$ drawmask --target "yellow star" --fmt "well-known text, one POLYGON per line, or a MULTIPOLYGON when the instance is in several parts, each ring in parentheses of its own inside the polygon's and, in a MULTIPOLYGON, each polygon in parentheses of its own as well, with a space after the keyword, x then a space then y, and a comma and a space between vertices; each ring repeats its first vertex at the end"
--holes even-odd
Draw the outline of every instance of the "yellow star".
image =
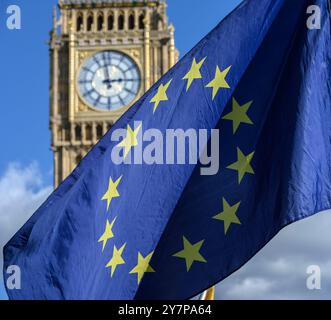
POLYGON ((243 154, 239 148, 237 148, 237 155, 238 161, 228 166, 227 168, 233 170, 238 171, 238 180, 239 184, 240 184, 243 178, 246 173, 254 174, 254 171, 250 163, 251 162, 255 152, 253 152, 246 156, 243 154))
POLYGON ((203 64, 206 59, 206 57, 205 57, 198 63, 197 63, 195 58, 194 58, 190 71, 184 76, 183 80, 188 80, 187 85, 186 91, 188 91, 191 85, 195 79, 201 79, 202 77, 200 70, 203 64))
POLYGON ((164 101, 168 101, 168 97, 166 92, 170 85, 172 81, 172 78, 168 83, 164 85, 162 84, 160 85, 156 94, 151 100, 151 101, 149 102, 154 103, 153 113, 155 113, 156 110, 160 103, 160 102, 164 101))
POLYGON ((138 260, 137 264, 130 272, 130 274, 134 274, 135 273, 137 274, 137 278, 138 284, 139 284, 144 274, 145 273, 150 272, 155 272, 155 271, 149 264, 151 259, 154 252, 152 252, 148 255, 145 257, 144 258, 140 252, 138 252, 138 260))
POLYGON ((247 103, 242 106, 239 105, 237 101, 233 98, 232 108, 232 112, 229 113, 222 118, 222 119, 226 120, 230 120, 233 121, 233 134, 235 134, 241 123, 252 124, 254 124, 253 123, 247 114, 248 110, 252 104, 254 102, 252 101, 251 101, 247 103))
POLYGON ((230 88, 230 87, 226 81, 225 77, 226 77, 232 66, 230 66, 223 71, 220 71, 219 67, 217 65, 216 69, 215 78, 205 87, 212 88, 213 88, 212 99, 214 100, 220 88, 230 88))
POLYGON ((126 158, 130 151, 132 147, 134 147, 138 145, 138 142, 137 137, 141 128, 142 124, 140 123, 138 127, 134 130, 133 131, 129 124, 127 127, 127 132, 126 137, 116 146, 119 147, 123 147, 124 149, 124 158, 126 158))
POLYGON ((101 200, 103 200, 101 201, 107 200, 107 212, 109 209, 109 207, 112 199, 120 196, 117 190, 117 188, 123 176, 122 176, 115 181, 114 183, 111 177, 109 179, 109 184, 107 192, 106 192, 101 200))
POLYGON ((204 242, 204 240, 203 240, 192 245, 187 239, 184 235, 183 237, 183 241, 184 249, 181 251, 173 255, 174 256, 176 257, 185 259, 186 263, 187 272, 189 271, 194 261, 202 262, 206 263, 207 262, 204 258, 199 252, 204 242))
POLYGON ((114 244, 113 253, 113 255, 111 259, 106 266, 106 268, 110 267, 111 269, 111 277, 113 277, 113 275, 118 265, 126 264, 122 257, 122 254, 126 246, 126 243, 119 249, 118 250, 114 244))
POLYGON ((237 224, 241 224, 241 223, 236 214, 237 211, 240 205, 240 202, 239 202, 232 206, 229 205, 225 198, 223 198, 223 211, 212 218, 219 220, 224 221, 224 230, 225 234, 226 234, 229 228, 232 223, 237 224))
POLYGON ((99 242, 103 242, 103 245, 102 250, 103 252, 108 240, 114 237, 114 235, 112 229, 117 218, 116 216, 115 218, 110 224, 108 218, 107 220, 105 230, 103 234, 98 241, 99 242))

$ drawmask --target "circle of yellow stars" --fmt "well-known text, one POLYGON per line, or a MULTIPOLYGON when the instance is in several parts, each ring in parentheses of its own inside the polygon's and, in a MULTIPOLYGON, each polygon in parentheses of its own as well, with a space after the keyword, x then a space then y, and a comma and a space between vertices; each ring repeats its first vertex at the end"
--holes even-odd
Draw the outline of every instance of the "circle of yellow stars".
MULTIPOLYGON (((173 257, 184 260, 187 272, 190 271, 195 263, 208 263, 202 252, 205 239, 195 242, 191 242, 186 236, 183 236, 183 249, 173 254, 173 257)), ((249 125, 254 124, 248 114, 249 110, 253 103, 253 100, 240 105, 234 97, 232 99, 232 111, 222 117, 223 121, 232 121, 232 126, 233 136, 237 133, 242 124, 249 125)), ((221 203, 223 210, 211 218, 223 222, 224 228, 224 233, 226 236, 232 225, 242 225, 237 213, 241 202, 231 204, 223 197, 221 203)), ((246 174, 255 174, 251 164, 254 155, 254 151, 246 155, 237 146, 237 161, 227 166, 226 169, 236 171, 239 186, 246 174)), ((204 86, 211 89, 211 97, 214 101, 221 89, 231 89, 227 78, 232 66, 228 66, 223 70, 217 65, 215 69, 215 74, 213 79, 204 86)), ((140 283, 145 273, 156 273, 155 269, 150 265, 154 251, 152 251, 145 256, 139 251, 137 255, 137 263, 128 274, 136 275, 138 284, 140 283)), ((186 81, 186 91, 187 93, 197 80, 203 79, 202 72, 207 56, 198 61, 194 57, 190 68, 181 80, 186 81)), ((122 148, 124 159, 128 156, 132 149, 138 145, 138 141, 137 137, 141 129, 142 123, 137 128, 133 129, 127 124, 126 134, 122 141, 116 147, 122 148)), ((112 279, 117 268, 127 263, 123 257, 127 246, 126 242, 118 248, 114 243, 113 247, 112 256, 106 265, 106 269, 110 268, 110 276, 112 279)), ((152 111, 154 115, 159 107, 169 100, 167 92, 172 83, 173 79, 171 79, 166 83, 161 83, 157 89, 155 94, 150 101, 153 106, 152 111)), ((106 202, 108 212, 113 199, 120 197, 118 189, 123 177, 121 176, 114 181, 112 177, 109 177, 108 187, 101 200, 106 202)), ((115 238, 114 231, 113 231, 117 217, 110 222, 107 218, 104 232, 97 242, 102 243, 102 251, 103 253, 109 240, 115 238)))

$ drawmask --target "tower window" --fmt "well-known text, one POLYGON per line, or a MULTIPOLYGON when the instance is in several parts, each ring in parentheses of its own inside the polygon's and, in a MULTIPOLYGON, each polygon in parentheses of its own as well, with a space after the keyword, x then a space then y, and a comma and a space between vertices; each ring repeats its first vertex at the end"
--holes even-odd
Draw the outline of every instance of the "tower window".
POLYGON ((58 141, 62 141, 62 128, 59 128, 57 132, 57 137, 58 141))
POLYGON ((103 126, 102 125, 98 125, 97 128, 97 138, 98 140, 102 138, 103 134, 103 126))
POLYGON ((91 14, 87 19, 87 31, 92 31, 93 23, 93 17, 91 14))
POLYGON ((106 28, 110 31, 113 30, 114 26, 114 19, 113 15, 109 15, 111 16, 108 16, 108 28, 106 28))
POLYGON ((118 29, 120 30, 124 30, 124 16, 122 13, 118 18, 118 29))
POLYGON ((97 25, 97 29, 98 31, 102 31, 103 27, 104 20, 102 15, 100 15, 98 16, 97 25))
POLYGON ((80 153, 79 155, 76 156, 76 165, 77 165, 82 161, 83 157, 80 153))
POLYGON ((130 14, 129 19, 129 30, 133 30, 135 26, 135 18, 133 14, 130 14))
POLYGON ((145 18, 143 14, 142 13, 139 17, 139 29, 143 30, 145 28, 145 24, 144 20, 145 18))
POLYGON ((64 128, 63 131, 65 141, 69 141, 70 139, 70 132, 69 128, 64 128))
POLYGON ((91 141, 92 139, 92 126, 88 124, 87 126, 86 124, 86 139, 87 141, 91 141))
POLYGON ((80 16, 78 16, 76 24, 77 32, 79 32, 83 30, 83 18, 80 14, 80 16))
POLYGON ((77 141, 81 141, 82 137, 81 127, 80 125, 76 125, 75 128, 75 140, 77 141))

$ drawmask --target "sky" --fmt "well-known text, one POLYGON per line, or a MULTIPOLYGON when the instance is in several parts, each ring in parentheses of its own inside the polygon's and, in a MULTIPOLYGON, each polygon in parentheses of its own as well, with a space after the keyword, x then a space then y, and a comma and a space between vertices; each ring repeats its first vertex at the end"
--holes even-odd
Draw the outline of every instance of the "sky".
MULTIPOLYGON (((0 249, 10 238, 47 197, 52 190, 53 168, 48 118, 49 112, 49 68, 48 43, 52 20, 52 8, 58 0, 0 0, 0 38, 1 42, 0 61, 0 121, 0 249), (22 30, 9 31, 6 27, 6 9, 11 4, 19 5, 22 12, 22 30)), ((330 212, 325 212, 286 228, 248 263, 241 269, 222 282, 217 288, 217 298, 222 299, 325 299, 331 296, 331 223, 330 212), (308 290, 306 286, 307 267, 311 265, 317 265, 321 267, 322 281, 321 290, 308 290)), ((176 45, 182 57, 189 50, 227 14, 239 4, 241 0, 168 0, 168 15, 175 28, 176 45)), ((0 277, 0 299, 6 299, 1 276, 0 277)), ((2 268, 2 256, 0 256, 0 268, 2 268)))

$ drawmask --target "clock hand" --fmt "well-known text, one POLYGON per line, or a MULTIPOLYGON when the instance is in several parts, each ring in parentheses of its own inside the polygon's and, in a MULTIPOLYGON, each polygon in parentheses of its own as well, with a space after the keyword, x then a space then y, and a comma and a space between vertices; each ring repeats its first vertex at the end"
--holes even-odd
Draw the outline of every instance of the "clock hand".
POLYGON ((123 79, 121 78, 117 79, 113 79, 112 82, 119 82, 119 83, 123 82, 123 79))
POLYGON ((121 78, 117 79, 107 79, 103 81, 104 84, 108 84, 117 82, 121 82, 119 83, 123 82, 123 79, 121 78))
POLYGON ((124 82, 129 82, 138 81, 138 79, 125 79, 125 80, 121 78, 117 79, 113 79, 109 81, 112 82, 121 82, 119 83, 126 81, 124 82))
MULTIPOLYGON (((122 83, 124 80, 122 78, 116 79, 112 79, 106 78, 108 79, 103 80, 103 84, 106 84, 107 85, 107 89, 111 89, 112 88, 112 84, 115 83, 122 83)), ((137 79, 127 79, 124 81, 130 82, 137 81, 137 79)))
POLYGON ((105 80, 103 81, 107 81, 110 80, 110 76, 107 64, 103 69, 104 71, 105 80))
POLYGON ((129 82, 138 81, 138 79, 125 79, 125 80, 122 78, 118 78, 120 79, 107 79, 103 80, 104 85, 105 84, 109 83, 120 82, 120 83, 124 81, 129 82))

